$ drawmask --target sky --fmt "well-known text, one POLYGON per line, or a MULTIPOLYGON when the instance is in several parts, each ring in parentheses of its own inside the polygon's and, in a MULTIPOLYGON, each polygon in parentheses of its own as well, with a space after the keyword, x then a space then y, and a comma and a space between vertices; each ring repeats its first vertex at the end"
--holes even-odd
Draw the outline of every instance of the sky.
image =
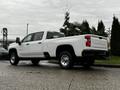
POLYGON ((98 21, 103 20, 103 21, 105 25, 106 29, 111 27, 113 16, 114 15, 120 18, 120 0, 0 0, 0 30, 5 27, 8 29, 8 35, 16 36, 25 36, 26 34, 27 23, 28 25, 29 23, 29 33, 38 31, 49 30, 55 30, 57 31, 62 27, 64 20, 65 13, 68 9, 70 13, 70 22, 76 22, 82 23, 83 20, 87 20, 89 22, 90 26, 94 26, 97 27, 98 21))

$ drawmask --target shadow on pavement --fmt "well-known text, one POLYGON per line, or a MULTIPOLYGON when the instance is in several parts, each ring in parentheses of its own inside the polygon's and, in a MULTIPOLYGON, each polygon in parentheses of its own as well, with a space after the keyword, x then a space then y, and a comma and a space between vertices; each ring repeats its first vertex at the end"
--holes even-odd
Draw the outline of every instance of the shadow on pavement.
POLYGON ((66 69, 68 70, 62 69, 60 68, 59 64, 54 64, 46 62, 39 62, 41 63, 37 66, 32 65, 31 62, 19 62, 21 63, 17 66, 13 66, 9 64, 9 68, 14 69, 19 69, 17 70, 21 69, 25 70, 29 69, 30 70, 34 70, 32 71, 37 70, 37 71, 40 70, 45 70, 43 71, 48 70, 54 71, 52 70, 57 71, 73 72, 80 72, 78 71, 87 72, 103 72, 108 71, 106 69, 99 67, 95 67, 93 66, 89 68, 85 68, 79 65, 74 66, 72 69, 66 69))

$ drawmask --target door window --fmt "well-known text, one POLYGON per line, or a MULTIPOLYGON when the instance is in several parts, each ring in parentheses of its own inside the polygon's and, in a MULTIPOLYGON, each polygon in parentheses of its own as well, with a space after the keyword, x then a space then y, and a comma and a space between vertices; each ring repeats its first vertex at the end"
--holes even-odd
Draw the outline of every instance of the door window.
POLYGON ((30 34, 26 36, 22 41, 23 42, 28 42, 32 41, 32 38, 33 34, 30 34))
POLYGON ((38 32, 34 34, 34 36, 33 41, 42 40, 42 39, 44 32, 38 32))

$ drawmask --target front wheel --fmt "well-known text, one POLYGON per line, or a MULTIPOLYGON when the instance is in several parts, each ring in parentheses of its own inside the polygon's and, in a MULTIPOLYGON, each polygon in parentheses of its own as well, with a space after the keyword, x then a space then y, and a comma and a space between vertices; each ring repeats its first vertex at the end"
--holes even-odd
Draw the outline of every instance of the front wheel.
POLYGON ((65 69, 69 69, 73 67, 73 59, 72 61, 73 57, 71 53, 67 51, 64 51, 60 53, 59 58, 59 63, 61 67, 61 68, 65 69))
POLYGON ((19 59, 16 52, 11 52, 10 55, 10 61, 11 65, 17 65, 19 63, 19 59))

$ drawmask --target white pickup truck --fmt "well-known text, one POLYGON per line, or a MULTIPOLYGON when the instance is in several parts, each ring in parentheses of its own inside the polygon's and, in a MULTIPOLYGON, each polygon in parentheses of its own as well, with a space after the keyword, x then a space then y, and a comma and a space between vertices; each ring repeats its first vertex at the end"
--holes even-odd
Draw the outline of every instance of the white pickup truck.
POLYGON ((104 37, 96 35, 89 34, 81 35, 66 37, 65 37, 63 33, 58 32, 54 31, 42 31, 40 32, 32 33, 28 35, 22 40, 20 42, 20 38, 16 38, 16 43, 14 43, 10 44, 8 49, 9 49, 10 62, 12 65, 16 65, 18 64, 20 60, 31 60, 34 65, 38 65, 40 60, 53 59, 58 60, 61 67, 65 69, 71 68, 75 63, 81 63, 82 65, 87 67, 93 64, 95 60, 95 59, 99 58, 106 57, 109 55, 108 52, 108 48, 107 41, 106 37, 104 37))

